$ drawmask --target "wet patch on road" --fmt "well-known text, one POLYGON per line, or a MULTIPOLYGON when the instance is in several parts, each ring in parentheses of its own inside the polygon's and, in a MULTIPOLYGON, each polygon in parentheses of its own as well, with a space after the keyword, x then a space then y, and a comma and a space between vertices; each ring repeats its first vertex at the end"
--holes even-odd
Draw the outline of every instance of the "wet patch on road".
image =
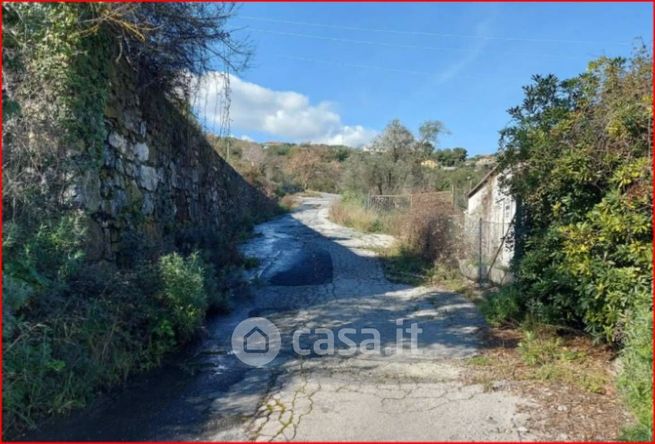
POLYGON ((293 255, 289 258, 284 258, 284 264, 278 264, 276 272, 268 280, 270 284, 278 286, 292 286, 321 285, 331 282, 333 278, 333 266, 331 257, 329 253, 322 249, 314 248, 310 250, 303 250, 295 251, 293 255))

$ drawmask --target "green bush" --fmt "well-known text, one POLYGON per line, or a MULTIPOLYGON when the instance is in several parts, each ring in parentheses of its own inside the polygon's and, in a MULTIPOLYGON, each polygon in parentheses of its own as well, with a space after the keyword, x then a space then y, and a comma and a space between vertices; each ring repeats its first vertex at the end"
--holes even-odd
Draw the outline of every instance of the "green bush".
MULTIPOLYGON (((502 131, 498 169, 513 172, 505 183, 521 205, 517 217, 514 291, 518 291, 519 315, 551 324, 566 325, 585 330, 597 339, 621 348, 626 365, 619 382, 639 422, 639 427, 626 432, 626 438, 650 437, 652 426, 652 323, 650 318, 652 311, 652 55, 643 47, 629 59, 604 57, 590 63, 588 71, 572 79, 561 81, 553 76, 535 76, 533 84, 524 88, 525 96, 523 103, 509 110, 513 122, 502 131)), ((498 304, 490 313, 500 313, 504 304, 498 304)))
MULTIPOLYGON (((123 382, 130 374, 159 365, 165 355, 189 339, 201 324, 210 304, 226 307, 226 293, 220 290, 221 277, 195 253, 185 257, 175 253, 161 257, 157 263, 142 263, 130 271, 120 270, 112 266, 78 264, 73 240, 64 241, 60 223, 43 226, 33 237, 22 235, 22 248, 13 240, 5 244, 6 251, 4 281, 6 302, 3 306, 4 332, 3 387, 5 430, 16 431, 33 426, 40 418, 55 413, 61 413, 85 404, 99 391, 123 382), (66 273, 49 273, 49 286, 38 286, 40 279, 34 278, 46 263, 58 265, 58 270, 66 269, 66 273), (37 244, 51 246, 35 255, 29 246, 37 244), (69 266, 72 257, 76 266, 73 272, 69 266)), ((17 236, 15 229, 7 235, 17 236)), ((71 239, 77 235, 70 230, 71 239)))
POLYGON ((508 286, 495 293, 491 294, 484 299, 480 306, 481 311, 491 326, 500 326, 515 323, 521 320, 523 313, 517 288, 513 286, 508 286))
POLYGON ((646 294, 639 305, 629 315, 630 322, 626 327, 625 347, 622 351, 622 360, 623 368, 619 380, 619 385, 629 405, 634 412, 639 424, 624 431, 624 439, 638 441, 652 441, 653 395, 652 381, 653 371, 652 328, 652 312, 646 299, 651 296, 646 294))
POLYGON ((159 266, 162 284, 161 293, 157 295, 168 313, 157 328, 163 331, 171 330, 177 340, 186 341, 200 325, 208 306, 207 297, 205 290, 205 266, 199 258, 196 252, 185 258, 176 253, 165 256, 161 257, 159 261, 159 266))
POLYGON ((32 229, 28 227, 12 223, 5 224, 3 234, 3 256, 10 259, 3 264, 3 276, 10 276, 17 281, 16 285, 28 285, 37 288, 49 286, 58 281, 64 281, 76 271, 82 262, 84 256, 82 246, 84 235, 83 220, 82 216, 75 214, 61 217, 51 221, 44 221, 32 229))
POLYGON ((84 404, 99 389, 122 381, 129 372, 142 365, 143 326, 147 324, 147 306, 145 299, 137 299, 142 292, 129 281, 131 276, 121 276, 114 272, 82 267, 79 272, 55 287, 39 291, 28 306, 24 305, 13 311, 11 327, 5 329, 3 339, 4 352, 3 369, 4 379, 3 390, 4 400, 3 407, 6 430, 18 430, 49 414, 60 413, 84 404))

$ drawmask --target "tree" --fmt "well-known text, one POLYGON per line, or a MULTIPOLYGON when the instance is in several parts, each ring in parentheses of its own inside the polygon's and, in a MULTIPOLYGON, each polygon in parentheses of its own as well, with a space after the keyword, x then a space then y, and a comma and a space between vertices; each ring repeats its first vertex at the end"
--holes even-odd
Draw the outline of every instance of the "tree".
POLYGON ((372 142, 372 151, 383 153, 389 155, 393 163, 398 162, 403 156, 413 153, 415 141, 413 134, 397 119, 393 119, 387 126, 381 135, 380 135, 372 142))
POLYGON ((419 138, 416 149, 418 155, 426 157, 432 154, 438 145, 438 139, 440 135, 446 131, 445 127, 442 122, 435 120, 427 120, 419 127, 419 138))
POLYGON ((452 149, 454 161, 458 164, 462 163, 466 160, 467 156, 467 150, 461 147, 457 147, 452 149))
POLYGON ((291 158, 289 164, 289 169, 293 177, 297 178, 303 190, 307 190, 312 180, 316 179, 320 173, 321 162, 322 160, 318 152, 310 148, 299 149, 291 158))
POLYGON ((238 72, 247 66, 252 50, 248 41, 235 39, 232 30, 226 26, 238 8, 234 3, 206 3, 184 2, 162 3, 98 3, 91 5, 91 13, 81 23, 87 33, 108 29, 115 39, 119 47, 117 60, 123 57, 139 75, 139 86, 145 88, 151 86, 170 92, 187 92, 190 86, 189 77, 180 73, 199 76, 209 71, 238 72))
POLYGON ((459 147, 451 149, 443 149, 437 150, 435 154, 437 159, 442 165, 447 166, 455 166, 460 164, 464 162, 467 157, 467 153, 466 149, 459 147))
MULTIPOLYGON (((426 191, 434 189, 434 173, 426 171, 421 162, 432 156, 440 135, 446 132, 445 126, 440 121, 434 120, 425 121, 420 127, 418 141, 414 136, 399 120, 395 119, 389 123, 383 132, 372 143, 370 152, 358 157, 350 162, 346 172, 347 188, 362 193, 394 194, 403 192, 426 191)), ((448 165, 452 165, 463 162, 466 157, 466 150, 462 148, 454 150, 442 150, 438 151, 448 165)))

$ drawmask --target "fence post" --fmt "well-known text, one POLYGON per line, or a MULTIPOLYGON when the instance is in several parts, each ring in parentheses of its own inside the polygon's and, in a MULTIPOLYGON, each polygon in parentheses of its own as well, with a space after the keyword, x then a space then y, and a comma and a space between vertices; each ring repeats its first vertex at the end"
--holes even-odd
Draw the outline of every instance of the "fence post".
POLYGON ((479 287, 482 287, 482 275, 483 271, 482 256, 482 231, 483 233, 482 224, 482 218, 479 218, 479 250, 478 248, 479 256, 479 264, 478 281, 479 287))

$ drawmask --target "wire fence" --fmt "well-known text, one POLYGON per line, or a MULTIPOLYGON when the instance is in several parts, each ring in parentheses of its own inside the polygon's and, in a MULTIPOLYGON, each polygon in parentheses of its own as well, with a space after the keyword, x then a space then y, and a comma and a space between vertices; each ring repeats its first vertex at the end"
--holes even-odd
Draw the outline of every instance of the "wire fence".
POLYGON ((415 208, 436 208, 445 204, 453 205, 454 200, 452 191, 440 191, 438 192, 433 192, 406 194, 386 195, 369 195, 366 204, 367 208, 371 209, 378 212, 403 211, 409 211, 415 208))
POLYGON ((499 222, 484 220, 479 217, 464 217, 462 228, 459 259, 459 267, 462 274, 468 278, 482 284, 488 282, 499 284, 505 283, 511 279, 510 264, 513 254, 513 220, 499 222))

